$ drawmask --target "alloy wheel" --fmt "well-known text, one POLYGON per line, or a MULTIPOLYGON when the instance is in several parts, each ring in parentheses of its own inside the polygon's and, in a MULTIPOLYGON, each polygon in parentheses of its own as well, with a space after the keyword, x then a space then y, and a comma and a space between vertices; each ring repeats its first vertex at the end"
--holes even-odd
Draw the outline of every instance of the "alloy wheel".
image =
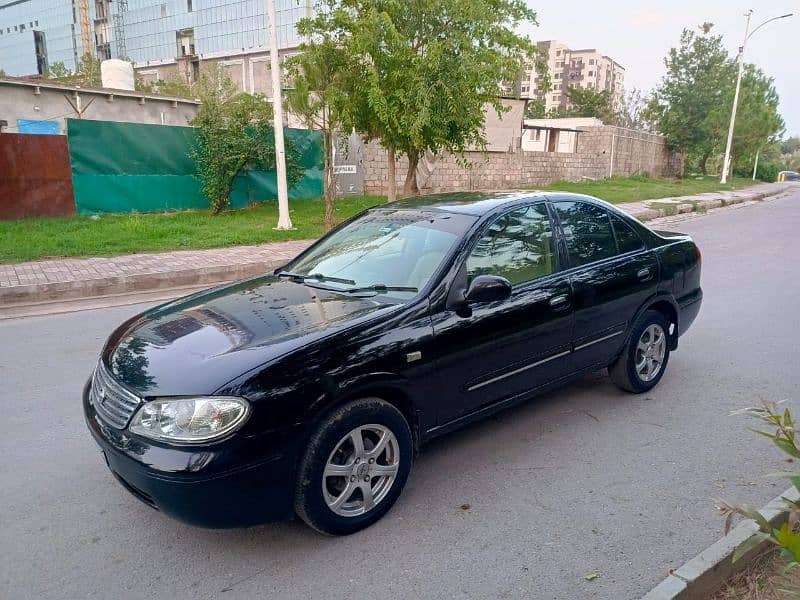
POLYGON ((654 379, 662 369, 666 352, 666 335, 664 330, 660 324, 651 324, 642 333, 637 344, 634 363, 637 376, 644 382, 648 382, 654 379))
POLYGON ((368 424, 354 428, 339 441, 327 460, 322 479, 323 496, 329 509, 339 516, 352 517, 362 515, 370 511, 386 497, 397 477, 400 461, 399 445, 397 439, 390 429, 380 424, 368 424))

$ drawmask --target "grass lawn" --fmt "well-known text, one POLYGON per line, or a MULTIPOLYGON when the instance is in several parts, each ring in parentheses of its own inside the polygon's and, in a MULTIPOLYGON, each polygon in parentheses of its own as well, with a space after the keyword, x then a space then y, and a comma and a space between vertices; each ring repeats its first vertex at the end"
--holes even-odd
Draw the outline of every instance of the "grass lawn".
MULTIPOLYGON (((56 257, 91 256, 106 256, 144 252, 211 248, 265 243, 279 241, 318 238, 324 233, 324 205, 322 200, 297 200, 290 202, 290 214, 295 229, 290 231, 277 231, 273 229, 277 222, 277 203, 272 203, 252 208, 226 212, 216 216, 207 211, 113 215, 105 214, 93 219, 89 215, 63 218, 36 218, 13 221, 0 221, 0 263, 12 263, 56 257)), ((385 197, 368 197, 338 199, 335 211, 337 221, 343 220, 371 206, 385 202, 385 197)))
MULTIPOLYGON (((168 213, 102 215, 94 219, 88 216, 61 218, 36 218, 14 221, 0 221, 0 264, 44 259, 53 257, 106 256, 144 252, 208 248, 265 243, 278 241, 317 238, 324 233, 323 218, 324 208, 321 200, 297 200, 290 202, 291 218, 296 229, 286 232, 272 229, 277 222, 277 208, 275 203, 228 212, 213 217, 208 211, 191 211, 168 213)), ((753 183, 748 179, 738 179, 723 187, 713 178, 679 180, 632 177, 575 183, 557 182, 546 189, 588 194, 616 203, 746 187, 753 183)), ((385 202, 383 197, 340 198, 336 204, 336 219, 341 221, 371 206, 385 202)))
POLYGON ((579 193, 595 196, 611 203, 619 203, 688 195, 706 192, 739 189, 753 185, 753 180, 746 178, 735 178, 726 185, 720 185, 718 177, 709 177, 677 179, 634 177, 622 178, 615 177, 609 179, 593 181, 573 182, 557 182, 543 189, 579 193))

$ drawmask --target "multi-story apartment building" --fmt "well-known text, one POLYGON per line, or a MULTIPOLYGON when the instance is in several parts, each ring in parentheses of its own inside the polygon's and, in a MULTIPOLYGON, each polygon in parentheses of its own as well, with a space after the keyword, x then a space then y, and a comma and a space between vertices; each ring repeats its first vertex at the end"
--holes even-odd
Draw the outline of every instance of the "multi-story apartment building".
POLYGON ((546 64, 550 82, 550 90, 543 89, 541 78, 532 65, 526 65, 520 84, 520 94, 522 98, 545 100, 545 110, 550 111, 560 107, 565 108, 569 107, 568 90, 572 87, 579 87, 593 89, 598 91, 607 90, 611 92, 614 103, 621 101, 624 90, 624 68, 617 62, 594 49, 585 49, 573 50, 561 42, 551 40, 536 43, 546 64))
MULTIPOLYGON (((265 2, 261 0, 88 0, 91 48, 83 48, 80 9, 81 0, 0 0, 0 69, 10 76, 42 75, 50 65, 60 62, 72 70, 87 51, 99 59, 124 58, 132 61, 144 80, 164 79, 174 72, 189 78, 196 76, 201 63, 216 61, 243 90, 269 93, 268 59, 265 2)), ((296 48, 301 41, 296 31, 296 24, 301 18, 311 15, 313 0, 276 0, 279 48, 286 51, 296 48)))

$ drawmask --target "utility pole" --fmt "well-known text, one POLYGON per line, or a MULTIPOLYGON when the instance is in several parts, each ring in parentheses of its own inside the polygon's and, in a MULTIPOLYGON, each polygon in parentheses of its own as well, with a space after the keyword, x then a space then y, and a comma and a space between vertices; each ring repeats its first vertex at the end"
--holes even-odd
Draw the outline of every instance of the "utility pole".
POLYGON ((757 152, 755 159, 752 177, 753 182, 754 181, 756 180, 757 168, 759 160, 760 148, 757 152))
POLYGON ((753 12, 751 8, 745 13, 746 19, 746 24, 745 33, 742 44, 739 48, 738 57, 738 72, 734 97, 724 159, 720 183, 723 184, 727 183, 727 178, 730 166, 731 158, 730 156, 736 116, 739 95, 744 63, 744 53, 746 44, 748 37, 750 21, 753 12))
POLYGON ((289 213, 283 125, 283 115, 281 77, 278 49, 275 0, 267 0, 268 35, 269 39, 272 89, 272 97, 274 120, 275 153, 277 177, 278 205, 279 217, 276 229, 281 230, 293 229, 289 213))
POLYGON ((729 173, 731 161, 731 150, 739 95, 744 65, 744 54, 747 41, 754 34, 762 27, 768 23, 777 20, 791 17, 794 13, 790 13, 767 19, 759 25, 751 32, 749 32, 750 21, 753 11, 749 10, 745 13, 746 19, 746 24, 745 33, 742 44, 739 48, 738 57, 738 72, 729 128, 723 165, 720 183, 725 185, 729 173))

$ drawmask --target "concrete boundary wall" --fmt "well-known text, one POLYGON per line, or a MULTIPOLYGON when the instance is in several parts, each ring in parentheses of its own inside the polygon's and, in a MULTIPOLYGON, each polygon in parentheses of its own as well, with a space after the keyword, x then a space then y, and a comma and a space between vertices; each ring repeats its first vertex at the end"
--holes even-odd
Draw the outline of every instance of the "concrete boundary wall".
MULTIPOLYGON (((577 181, 584 179, 601 179, 611 176, 626 176, 648 174, 657 177, 678 175, 681 161, 667 146, 664 137, 655 134, 609 126, 582 129, 578 135, 577 151, 573 153, 531 152, 518 149, 512 152, 466 152, 463 157, 446 154, 424 157, 418 170, 418 182, 422 193, 431 193, 453 191, 510 189, 543 186, 560 180, 577 181)), ((368 194, 385 194, 387 190, 388 163, 386 153, 376 141, 364 145, 363 157, 364 179, 364 191, 368 194)), ((401 190, 408 164, 404 157, 397 160, 397 188, 401 190)))

